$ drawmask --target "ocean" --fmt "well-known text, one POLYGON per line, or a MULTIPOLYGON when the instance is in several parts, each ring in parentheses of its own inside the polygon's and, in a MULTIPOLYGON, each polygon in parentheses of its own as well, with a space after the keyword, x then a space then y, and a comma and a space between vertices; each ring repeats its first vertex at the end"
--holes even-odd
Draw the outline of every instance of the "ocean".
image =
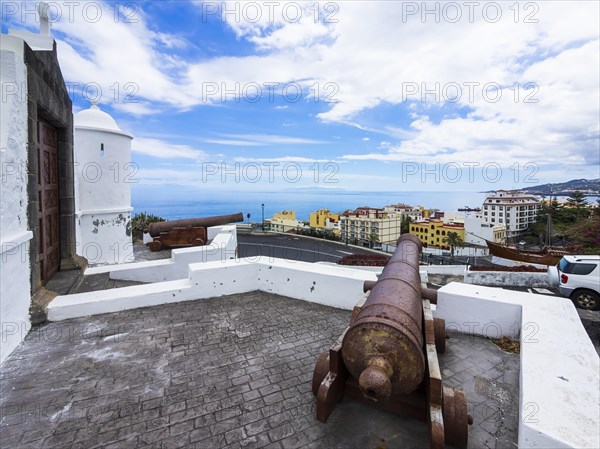
POLYGON ((334 213, 363 206, 378 207, 393 204, 403 203, 415 206, 421 205, 427 208, 435 208, 444 211, 455 211, 459 208, 468 207, 481 207, 486 193, 473 192, 388 192, 305 191, 259 192, 215 192, 159 190, 147 191, 134 188, 132 192, 132 203, 135 213, 143 212, 152 213, 168 220, 228 214, 242 212, 245 217, 250 213, 250 218, 245 220, 259 223, 262 219, 262 204, 264 204, 264 218, 270 218, 275 213, 285 210, 295 210, 298 220, 308 220, 311 212, 324 207, 334 213))

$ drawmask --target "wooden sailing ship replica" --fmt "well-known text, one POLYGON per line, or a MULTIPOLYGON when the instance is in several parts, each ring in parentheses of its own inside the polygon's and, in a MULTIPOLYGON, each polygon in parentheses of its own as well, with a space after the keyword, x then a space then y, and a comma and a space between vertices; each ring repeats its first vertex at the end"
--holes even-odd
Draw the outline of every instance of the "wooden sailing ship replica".
POLYGON ((548 214, 546 236, 547 246, 540 250, 525 250, 494 242, 484 239, 488 247, 490 253, 494 256, 515 261, 544 265, 548 265, 552 266, 557 265, 560 260, 566 253, 565 251, 553 248, 549 246, 551 239, 551 218, 548 214))
POLYGON ((516 261, 544 265, 548 265, 555 266, 566 253, 565 251, 555 249, 548 247, 538 251, 532 250, 523 250, 493 242, 486 240, 486 243, 491 254, 494 256, 516 261))

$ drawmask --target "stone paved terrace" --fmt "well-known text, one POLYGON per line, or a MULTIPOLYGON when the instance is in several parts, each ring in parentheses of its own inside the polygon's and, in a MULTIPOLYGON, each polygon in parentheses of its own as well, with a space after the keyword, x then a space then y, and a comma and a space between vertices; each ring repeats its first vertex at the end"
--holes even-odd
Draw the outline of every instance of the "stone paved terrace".
MULTIPOLYGON (((7 448, 59 447, 64 448, 229 448, 352 448, 363 449, 422 448, 428 445, 427 424, 348 400, 341 401, 326 425, 314 420, 314 398, 311 391, 311 377, 317 355, 328 348, 346 327, 350 312, 259 292, 205 300, 186 302, 52 323, 36 328, 0 368, 2 411, 0 427, 0 447, 7 448)), ((519 355, 505 353, 488 340, 460 335, 452 337, 441 360, 445 383, 465 389, 475 424, 471 427, 469 446, 477 449, 517 447, 519 355)))

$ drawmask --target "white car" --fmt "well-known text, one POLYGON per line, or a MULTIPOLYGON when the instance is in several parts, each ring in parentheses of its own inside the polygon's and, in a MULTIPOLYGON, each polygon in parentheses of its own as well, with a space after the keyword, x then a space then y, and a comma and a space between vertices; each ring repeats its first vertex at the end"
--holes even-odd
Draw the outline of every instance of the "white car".
POLYGON ((564 256, 560 261, 556 267, 549 267, 548 271, 551 281, 558 282, 559 289, 561 296, 570 298, 575 304, 579 308, 590 310, 600 310, 600 256, 596 255, 584 255, 576 256, 564 256))

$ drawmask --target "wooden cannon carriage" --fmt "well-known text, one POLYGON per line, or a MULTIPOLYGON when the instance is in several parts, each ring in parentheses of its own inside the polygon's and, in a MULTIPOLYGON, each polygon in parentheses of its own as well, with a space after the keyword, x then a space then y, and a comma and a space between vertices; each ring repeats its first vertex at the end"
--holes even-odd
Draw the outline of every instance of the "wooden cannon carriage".
POLYGON ((319 356, 313 375, 312 388, 317 400, 316 418, 324 423, 343 396, 358 399, 392 412, 401 413, 429 423, 432 449, 443 449, 446 444, 466 449, 468 440, 468 428, 473 418, 468 414, 466 398, 462 391, 443 386, 437 352, 445 352, 445 321, 433 318, 430 303, 436 303, 437 291, 421 288, 419 269, 420 241, 413 235, 402 235, 398 241, 396 251, 384 269, 377 282, 365 282, 365 298, 354 308, 349 325, 329 351, 319 356))
POLYGON ((207 227, 223 225, 243 221, 243 213, 236 214, 177 220, 151 223, 145 231, 154 239, 146 245, 153 251, 158 251, 164 248, 173 247, 200 246, 207 243, 207 227))

